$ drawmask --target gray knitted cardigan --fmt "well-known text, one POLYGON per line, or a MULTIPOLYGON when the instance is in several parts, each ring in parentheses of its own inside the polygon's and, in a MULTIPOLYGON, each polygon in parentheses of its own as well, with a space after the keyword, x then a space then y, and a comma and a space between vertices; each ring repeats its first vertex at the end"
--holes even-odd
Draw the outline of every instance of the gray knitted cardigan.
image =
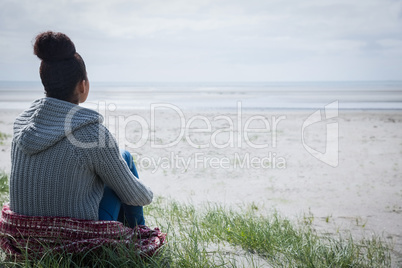
POLYGON ((124 204, 144 206, 152 202, 153 192, 132 174, 120 153, 116 142, 108 130, 102 125, 103 117, 96 112, 65 101, 52 98, 42 98, 33 102, 31 107, 18 116, 14 124, 14 134, 11 152, 12 165, 10 177, 10 206, 13 211, 22 215, 35 216, 60 216, 94 220, 98 219, 99 204, 102 197, 105 184, 114 190, 124 204))

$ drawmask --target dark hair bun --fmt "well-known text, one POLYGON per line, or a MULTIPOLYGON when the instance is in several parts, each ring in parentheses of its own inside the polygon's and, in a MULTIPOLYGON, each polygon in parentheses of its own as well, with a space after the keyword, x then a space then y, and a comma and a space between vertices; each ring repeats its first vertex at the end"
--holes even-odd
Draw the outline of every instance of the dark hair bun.
POLYGON ((74 57, 76 50, 74 44, 67 35, 57 32, 47 31, 36 36, 34 47, 34 54, 38 56, 41 60, 46 61, 60 61, 69 59, 74 57))

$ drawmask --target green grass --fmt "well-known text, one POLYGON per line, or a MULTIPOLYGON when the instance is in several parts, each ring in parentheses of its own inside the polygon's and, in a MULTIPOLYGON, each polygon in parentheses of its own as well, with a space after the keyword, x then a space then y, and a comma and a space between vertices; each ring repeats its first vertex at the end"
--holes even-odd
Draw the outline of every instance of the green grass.
POLYGON ((0 133, 0 145, 3 145, 5 140, 6 140, 11 137, 11 135, 1 132, 0 133))
POLYGON ((253 206, 240 211, 227 208, 217 205, 209 205, 197 209, 193 206, 181 204, 171 200, 158 199, 155 203, 148 208, 148 213, 154 219, 156 224, 163 228, 169 228, 169 240, 172 244, 173 260, 179 261, 175 267, 215 267, 221 265, 232 267, 245 266, 245 267, 266 265, 276 267, 390 267, 390 254, 389 247, 380 239, 375 236, 358 241, 354 241, 350 234, 346 237, 333 237, 321 235, 316 232, 309 220, 303 219, 298 222, 294 222, 282 217, 276 212, 272 213, 268 216, 261 216, 253 206))
POLYGON ((9 196, 9 191, 8 178, 7 174, 3 171, 0 171, 0 204, 1 204, 7 201, 9 196))
MULTIPOLYGON (((42 256, 38 256, 35 261, 24 260, 20 262, 2 261, 0 265, 8 267, 390 267, 391 258, 389 246, 380 239, 374 236, 357 241, 350 236, 324 236, 315 231, 309 218, 304 217, 297 222, 291 221, 281 216, 276 212, 271 213, 267 216, 262 216, 253 204, 246 208, 240 209, 231 209, 215 204, 194 207, 193 205, 183 204, 170 199, 157 198, 154 202, 145 208, 148 226, 160 226, 162 231, 168 233, 168 243, 162 250, 158 256, 146 259, 139 258, 134 249, 122 247, 113 249, 107 248, 101 248, 95 251, 73 256, 66 253, 62 254, 49 253, 42 256)), ((2 187, 2 191, 8 191, 8 187, 2 187)), ((2 176, 0 182, 4 180, 2 176)))

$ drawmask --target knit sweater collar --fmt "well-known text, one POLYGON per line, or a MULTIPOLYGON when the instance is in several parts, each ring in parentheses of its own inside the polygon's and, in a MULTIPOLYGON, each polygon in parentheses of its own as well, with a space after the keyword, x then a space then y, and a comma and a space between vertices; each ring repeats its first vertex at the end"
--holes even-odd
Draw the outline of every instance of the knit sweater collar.
POLYGON ((103 117, 95 111, 81 107, 75 104, 50 97, 35 100, 28 109, 18 116, 14 124, 14 135, 13 142, 23 150, 26 154, 35 154, 45 150, 54 145, 62 139, 76 130, 88 124, 99 123, 103 123, 103 117))

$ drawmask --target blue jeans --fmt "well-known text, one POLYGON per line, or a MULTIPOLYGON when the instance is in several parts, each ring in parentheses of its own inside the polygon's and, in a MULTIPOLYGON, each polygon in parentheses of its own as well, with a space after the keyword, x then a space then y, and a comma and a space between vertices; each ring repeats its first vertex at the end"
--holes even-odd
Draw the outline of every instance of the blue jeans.
MULTIPOLYGON (((143 213, 143 206, 132 206, 123 204, 119 198, 113 190, 107 186, 105 186, 103 196, 100 203, 99 210, 99 220, 120 221, 124 223, 125 221, 132 229, 137 225, 145 225, 145 221, 143 213)), ((138 178, 138 174, 131 154, 125 150, 121 150, 122 157, 126 162, 129 167, 130 171, 138 178)))

